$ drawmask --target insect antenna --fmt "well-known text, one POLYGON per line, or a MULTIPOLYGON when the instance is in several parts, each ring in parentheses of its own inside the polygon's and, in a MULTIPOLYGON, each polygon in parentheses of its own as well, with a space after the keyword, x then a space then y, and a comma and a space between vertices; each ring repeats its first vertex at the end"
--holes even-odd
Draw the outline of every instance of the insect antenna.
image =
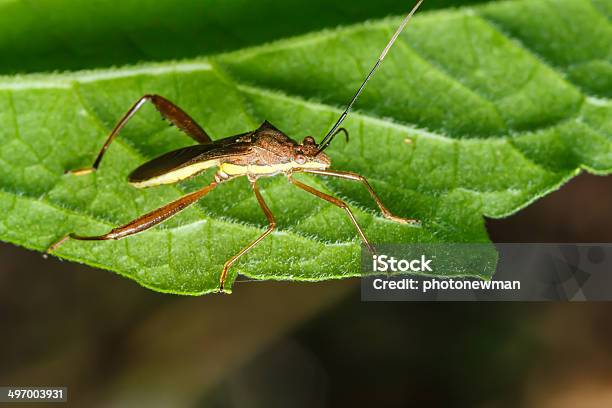
POLYGON ((331 142, 338 132, 337 131, 340 125, 346 117, 367 83, 373 75, 398 37, 410 20, 416 11, 424 0, 419 0, 403 20, 380 55, 378 59, 357 91, 344 111, 331 129, 318 145, 318 150, 317 154, 324 150, 331 142))

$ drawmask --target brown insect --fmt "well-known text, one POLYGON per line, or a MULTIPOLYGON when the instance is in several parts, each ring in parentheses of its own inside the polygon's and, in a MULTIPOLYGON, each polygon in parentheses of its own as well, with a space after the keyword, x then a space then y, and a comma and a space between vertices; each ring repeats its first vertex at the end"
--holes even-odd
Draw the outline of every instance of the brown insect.
POLYGON ((147 101, 152 103, 162 116, 199 143, 167 153, 140 166, 128 176, 128 181, 137 188, 142 188, 174 183, 190 178, 213 166, 218 168, 213 181, 201 189, 185 195, 179 199, 99 236, 81 236, 73 233, 67 235, 49 247, 47 253, 52 252, 68 239, 85 240, 102 240, 121 239, 146 230, 168 219, 203 197, 221 183, 240 176, 247 176, 258 202, 269 222, 268 228, 256 239, 226 261, 220 276, 219 291, 223 292, 229 269, 238 259, 254 247, 275 229, 276 223, 274 216, 266 204, 257 186, 258 178, 284 174, 292 184, 345 210, 362 240, 371 252, 375 251, 346 203, 339 199, 320 191, 293 178, 294 173, 307 173, 341 178, 361 182, 373 197, 385 218, 402 223, 418 224, 417 220, 395 216, 387 209, 364 177, 355 173, 330 170, 331 161, 324 151, 338 133, 344 133, 348 142, 348 132, 340 126, 360 94, 409 20, 424 0, 420 0, 403 20, 345 110, 325 137, 317 144, 312 136, 306 136, 300 144, 266 121, 256 130, 214 141, 209 136, 191 117, 176 105, 159 95, 146 95, 140 98, 119 121, 107 138, 92 167, 70 171, 73 175, 83 175, 97 170, 110 144, 122 128, 147 101))

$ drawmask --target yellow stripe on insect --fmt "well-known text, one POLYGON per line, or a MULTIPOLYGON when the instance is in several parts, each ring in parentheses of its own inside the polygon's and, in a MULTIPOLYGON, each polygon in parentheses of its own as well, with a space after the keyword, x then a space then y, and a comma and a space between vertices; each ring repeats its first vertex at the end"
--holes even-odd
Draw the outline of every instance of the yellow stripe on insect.
POLYGON ((285 172, 295 168, 323 169, 327 166, 314 162, 308 162, 301 165, 295 162, 290 162, 286 163, 282 163, 273 165, 238 165, 230 163, 223 163, 220 167, 220 171, 228 175, 232 176, 245 175, 249 174, 254 175, 262 175, 266 174, 270 175, 285 172))
POLYGON ((200 172, 214 166, 219 165, 219 160, 208 160, 210 161, 201 162, 180 168, 147 180, 136 182, 130 182, 134 187, 141 188, 174 183, 188 178, 195 175, 200 172))

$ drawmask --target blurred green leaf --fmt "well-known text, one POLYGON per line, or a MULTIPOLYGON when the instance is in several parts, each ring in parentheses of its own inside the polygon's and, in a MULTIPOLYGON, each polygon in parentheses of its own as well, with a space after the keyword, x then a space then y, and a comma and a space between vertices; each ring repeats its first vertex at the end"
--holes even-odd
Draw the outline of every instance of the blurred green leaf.
MULTIPOLYGON (((612 112, 609 77, 612 31, 606 8, 588 0, 504 1, 466 9, 420 13, 402 36, 358 102, 358 110, 345 123, 352 136, 348 146, 338 139, 328 150, 336 169, 356 171, 367 177, 394 213, 423 220, 422 229, 384 221, 362 186, 339 180, 303 176, 311 184, 348 200, 372 242, 488 242, 482 216, 505 217, 557 187, 583 169, 602 175, 612 171, 612 112)), ((65 170, 89 165, 115 122, 136 99, 146 93, 159 93, 180 104, 216 138, 251 130, 266 118, 296 140, 312 133, 317 139, 331 126, 399 22, 396 18, 314 33, 251 49, 205 58, 63 74, 1 77, 0 87, 0 239, 41 251, 67 232, 99 235, 208 182, 210 173, 177 185, 138 191, 125 182, 126 174, 147 159, 193 142, 163 122, 151 107, 132 120, 111 148, 98 173, 83 177, 63 176, 65 170)), ((200 202, 161 226, 134 237, 112 242, 68 242, 58 250, 59 256, 117 272, 155 290, 185 294, 203 294, 216 289, 223 262, 263 231, 265 220, 245 180, 234 180, 218 188, 200 202)), ((342 211, 289 185, 284 177, 275 177, 262 182, 263 193, 278 221, 279 229, 232 268, 231 281, 239 273, 257 279, 321 280, 359 275, 359 244, 353 227, 342 211)), ((490 277, 494 270, 474 271, 474 276, 490 277)), ((455 276, 459 271, 446 270, 444 276, 455 276)))
MULTIPOLYGON (((354 0, 349 3, 342 0, 256 0, 158 0, 154 1, 132 0, 95 0, 91 1, 69 0, 0 0, 0 74, 82 69, 131 64, 143 61, 155 61, 196 57, 202 55, 228 51, 326 28, 405 13, 411 4, 403 0, 354 0)), ((487 0, 427 0, 422 7, 427 9, 481 2, 487 0)))

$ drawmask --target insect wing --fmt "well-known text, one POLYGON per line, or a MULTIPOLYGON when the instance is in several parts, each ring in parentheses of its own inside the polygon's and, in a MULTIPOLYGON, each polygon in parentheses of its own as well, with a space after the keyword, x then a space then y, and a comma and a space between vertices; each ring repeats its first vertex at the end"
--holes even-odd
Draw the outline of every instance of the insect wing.
POLYGON ((228 143, 227 139, 223 139, 218 142, 185 147, 164 154, 142 165, 136 169, 128 176, 128 180, 133 183, 141 183, 181 171, 185 174, 189 174, 188 169, 194 169, 193 174, 218 164, 219 160, 231 156, 242 156, 250 153, 251 148, 248 144, 242 143, 228 143))

